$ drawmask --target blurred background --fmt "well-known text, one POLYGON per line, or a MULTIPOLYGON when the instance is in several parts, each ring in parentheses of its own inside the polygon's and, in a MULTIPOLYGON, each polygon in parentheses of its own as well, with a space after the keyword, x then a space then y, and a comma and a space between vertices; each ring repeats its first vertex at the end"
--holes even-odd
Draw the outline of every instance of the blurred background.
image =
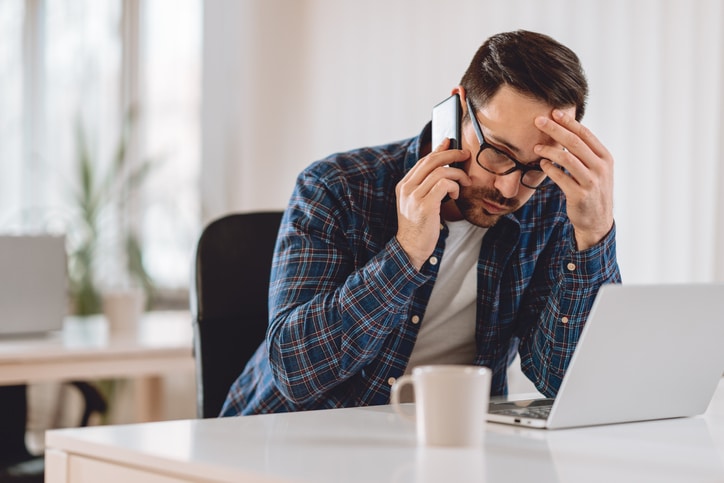
POLYGON ((144 265, 162 294, 184 304, 192 249, 201 226, 226 212, 284 208, 298 172, 311 162, 336 151, 415 136, 430 116, 431 106, 449 94, 482 41, 492 33, 520 28, 546 32, 578 52, 590 79, 591 94, 585 122, 606 144, 616 157, 616 212, 621 266, 627 281, 704 281, 724 278, 724 260, 719 249, 724 231, 724 203, 718 189, 724 181, 721 90, 724 55, 724 7, 718 0, 514 0, 503 2, 480 0, 423 1, 251 0, 0 0, 0 231, 71 231, 78 187, 79 126, 83 132, 91 161, 101 176, 115 158, 121 138, 126 137, 126 165, 135 166, 149 159, 153 165, 122 217, 140 236, 144 265))
MULTIPOLYGON (((691 282, 724 281, 724 163, 724 4, 718 0, 364 0, 0 0, 0 232, 66 232, 71 254, 88 240, 88 193, 106 193, 105 208, 95 221, 102 232, 93 278, 101 286, 110 286, 126 276, 111 242, 121 233, 133 235, 145 276, 154 284, 150 308, 187 308, 190 263, 196 239, 206 222, 230 212, 285 208, 297 173, 310 163, 333 152, 415 136, 430 118, 431 107, 451 93, 481 42, 494 33, 522 28, 547 33, 577 52, 589 76, 590 98, 584 122, 607 146, 616 159, 615 206, 620 264, 625 282, 691 282)), ((122 251, 125 258, 133 258, 134 251, 122 251)))

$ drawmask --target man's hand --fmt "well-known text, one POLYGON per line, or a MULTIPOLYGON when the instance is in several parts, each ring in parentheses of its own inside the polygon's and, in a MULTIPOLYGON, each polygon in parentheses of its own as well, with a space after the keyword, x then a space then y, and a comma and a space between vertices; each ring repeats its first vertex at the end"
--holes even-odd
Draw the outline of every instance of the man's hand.
POLYGON ((398 224, 397 239, 413 265, 419 270, 434 250, 440 233, 440 212, 442 200, 448 195, 455 200, 459 195, 460 185, 469 186, 472 182, 463 170, 449 166, 457 162, 462 162, 470 158, 470 152, 463 150, 447 150, 450 141, 446 138, 434 151, 419 160, 396 186, 398 224))
POLYGON ((595 245, 606 236, 613 226, 613 158, 603 144, 585 127, 568 114, 557 109, 552 112, 553 120, 545 117, 536 118, 535 125, 564 148, 547 145, 537 145, 534 150, 545 159, 541 163, 541 168, 562 190, 566 195, 568 216, 574 228, 576 243, 580 251, 595 245))

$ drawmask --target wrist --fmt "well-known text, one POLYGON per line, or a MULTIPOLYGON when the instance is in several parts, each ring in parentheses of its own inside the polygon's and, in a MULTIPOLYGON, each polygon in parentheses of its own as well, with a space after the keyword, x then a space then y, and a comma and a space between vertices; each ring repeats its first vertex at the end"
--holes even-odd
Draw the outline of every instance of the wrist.
POLYGON ((415 250, 411 249, 406 243, 404 239, 398 234, 396 238, 400 246, 407 257, 411 265, 418 271, 420 271, 428 257, 426 256, 417 254, 415 250))
POLYGON ((600 243, 610 232, 613 227, 613 222, 606 228, 608 229, 596 231, 585 231, 574 229, 574 237, 577 251, 582 251, 590 248, 600 243))

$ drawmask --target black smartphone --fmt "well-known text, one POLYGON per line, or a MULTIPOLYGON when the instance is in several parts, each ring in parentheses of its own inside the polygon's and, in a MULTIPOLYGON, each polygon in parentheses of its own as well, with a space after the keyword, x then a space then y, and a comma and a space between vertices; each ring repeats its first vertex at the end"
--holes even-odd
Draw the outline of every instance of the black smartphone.
POLYGON ((453 95, 434 106, 432 112, 432 141, 431 150, 437 148, 444 138, 450 138, 450 143, 449 149, 461 149, 462 146, 461 141, 461 106, 459 94, 453 94, 453 95))

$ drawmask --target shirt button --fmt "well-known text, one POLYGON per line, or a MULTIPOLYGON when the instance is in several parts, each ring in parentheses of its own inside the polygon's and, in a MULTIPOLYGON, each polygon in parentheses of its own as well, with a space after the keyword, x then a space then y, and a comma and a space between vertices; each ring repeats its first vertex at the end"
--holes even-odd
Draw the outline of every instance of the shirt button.
POLYGON ((564 316, 565 317, 562 317, 561 321, 563 324, 567 324, 569 322, 569 318, 564 316))
POLYGON ((391 386, 396 382, 396 378, 392 377, 389 377, 387 381, 390 386, 391 386))
POLYGON ((438 258, 434 256, 432 256, 431 258, 430 256, 429 263, 432 265, 437 265, 438 261, 438 258))
POLYGON ((414 324, 418 324, 420 321, 420 317, 418 315, 414 315, 411 319, 411 322, 414 324))
POLYGON ((573 271, 577 268, 576 267, 575 263, 571 263, 573 262, 567 264, 567 268, 569 271, 573 271))

